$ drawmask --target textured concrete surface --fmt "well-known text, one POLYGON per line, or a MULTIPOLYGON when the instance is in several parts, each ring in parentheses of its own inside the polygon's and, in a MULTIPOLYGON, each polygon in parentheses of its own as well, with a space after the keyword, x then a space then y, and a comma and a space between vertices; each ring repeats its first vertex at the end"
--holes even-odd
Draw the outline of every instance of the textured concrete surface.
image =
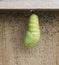
POLYGON ((38 43, 39 43, 36 47, 30 48, 29 49, 25 47, 23 42, 25 33, 27 28, 28 20, 29 15, 30 17, 31 12, 27 11, 0 11, 0 65, 59 65, 59 12, 39 12, 41 11, 35 12, 34 10, 34 14, 35 13, 39 16, 40 22, 41 33, 41 37, 38 43))

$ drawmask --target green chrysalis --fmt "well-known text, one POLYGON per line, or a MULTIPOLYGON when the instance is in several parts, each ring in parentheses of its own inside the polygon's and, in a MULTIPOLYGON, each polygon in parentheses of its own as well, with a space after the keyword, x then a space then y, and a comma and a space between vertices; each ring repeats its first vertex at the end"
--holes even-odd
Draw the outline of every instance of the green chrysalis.
POLYGON ((34 14, 32 14, 29 19, 28 32, 27 30, 25 38, 24 43, 26 47, 31 47, 36 46, 38 41, 39 41, 40 37, 40 29, 38 16, 34 14))

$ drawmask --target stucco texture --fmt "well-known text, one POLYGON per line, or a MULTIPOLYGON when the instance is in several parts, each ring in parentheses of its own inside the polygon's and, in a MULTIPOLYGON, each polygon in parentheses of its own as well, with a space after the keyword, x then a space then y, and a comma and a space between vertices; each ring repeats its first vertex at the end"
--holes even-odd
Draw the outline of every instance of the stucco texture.
POLYGON ((17 11, 10 11, 4 10, 6 11, 0 11, 0 65, 59 65, 59 12, 47 11, 42 12, 44 11, 35 11, 31 12, 26 10, 26 11, 19 10, 17 11), (38 15, 39 17, 40 26, 41 32, 41 38, 39 40, 38 45, 32 48, 26 48, 24 45, 24 41, 23 43, 25 35, 27 29, 28 21, 29 16, 33 13, 34 13, 38 15))

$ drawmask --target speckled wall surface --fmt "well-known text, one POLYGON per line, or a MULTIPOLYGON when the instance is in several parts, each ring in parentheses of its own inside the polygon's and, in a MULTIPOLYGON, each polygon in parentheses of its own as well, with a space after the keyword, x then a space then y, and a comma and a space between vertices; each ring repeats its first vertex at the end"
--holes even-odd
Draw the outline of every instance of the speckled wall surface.
POLYGON ((59 12, 43 12, 37 11, 39 12, 33 12, 37 14, 38 14, 40 20, 41 36, 40 41, 39 39, 39 44, 35 47, 31 48, 27 48, 25 47, 23 42, 25 33, 27 28, 28 21, 28 17, 29 17, 31 13, 27 11, 0 11, 0 65, 59 65, 59 12))

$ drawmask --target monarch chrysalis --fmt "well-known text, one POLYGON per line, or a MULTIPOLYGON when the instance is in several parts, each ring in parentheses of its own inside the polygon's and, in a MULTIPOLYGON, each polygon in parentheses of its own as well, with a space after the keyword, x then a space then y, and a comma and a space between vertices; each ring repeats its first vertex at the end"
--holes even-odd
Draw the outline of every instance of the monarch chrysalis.
POLYGON ((24 42, 26 47, 32 47, 36 45, 37 45, 38 40, 39 42, 40 34, 40 30, 39 23, 38 16, 34 14, 32 14, 29 19, 28 32, 27 30, 24 42))

